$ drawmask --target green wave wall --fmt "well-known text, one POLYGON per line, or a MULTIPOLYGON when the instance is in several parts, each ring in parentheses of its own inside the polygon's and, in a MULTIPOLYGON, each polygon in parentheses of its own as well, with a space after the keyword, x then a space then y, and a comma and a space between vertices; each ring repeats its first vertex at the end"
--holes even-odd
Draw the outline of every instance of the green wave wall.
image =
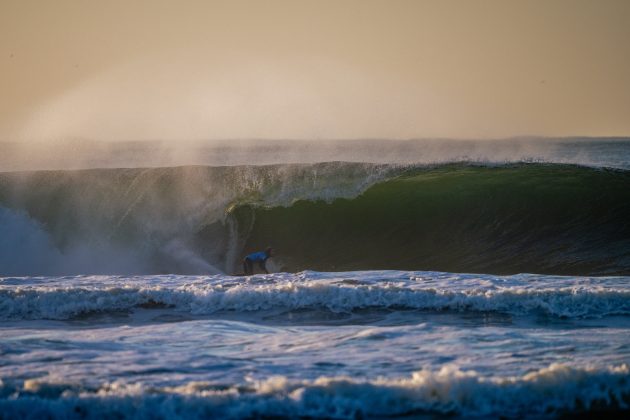
POLYGON ((391 269, 429 270, 507 274, 523 272, 576 275, 630 274, 630 173, 626 171, 587 168, 567 165, 520 164, 499 167, 456 165, 414 170, 372 186, 356 198, 335 200, 331 202, 302 200, 285 207, 266 207, 243 205, 233 210, 232 216, 237 222, 245 239, 244 253, 272 245, 277 249, 277 262, 287 271, 310 269, 326 271, 344 270, 391 269))

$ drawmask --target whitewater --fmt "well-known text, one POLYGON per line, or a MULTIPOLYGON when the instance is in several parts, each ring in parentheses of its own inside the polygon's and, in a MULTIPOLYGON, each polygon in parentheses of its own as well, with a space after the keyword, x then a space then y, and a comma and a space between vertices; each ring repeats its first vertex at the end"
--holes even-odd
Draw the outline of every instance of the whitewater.
POLYGON ((361 153, 354 143, 307 148, 275 143, 256 151, 257 165, 245 149, 209 149, 178 165, 140 165, 123 152, 117 164, 100 160, 68 170, 51 164, 46 170, 30 168, 13 159, 0 176, 0 418, 429 418, 554 418, 578 415, 624 415, 630 410, 630 142, 626 139, 560 139, 485 143, 453 143, 445 156, 435 143, 364 142, 361 153), (270 245, 278 251, 268 264, 272 273, 237 277, 243 255, 270 245))

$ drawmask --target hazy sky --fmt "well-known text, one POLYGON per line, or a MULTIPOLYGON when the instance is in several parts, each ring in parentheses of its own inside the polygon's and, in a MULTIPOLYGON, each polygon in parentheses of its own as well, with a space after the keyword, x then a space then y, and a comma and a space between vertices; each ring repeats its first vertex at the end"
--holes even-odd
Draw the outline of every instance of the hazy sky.
POLYGON ((498 137, 518 135, 630 135, 630 0, 615 0, 359 1, 140 1, 0 0, 0 140, 51 140, 72 138, 117 139, 312 138, 498 137))

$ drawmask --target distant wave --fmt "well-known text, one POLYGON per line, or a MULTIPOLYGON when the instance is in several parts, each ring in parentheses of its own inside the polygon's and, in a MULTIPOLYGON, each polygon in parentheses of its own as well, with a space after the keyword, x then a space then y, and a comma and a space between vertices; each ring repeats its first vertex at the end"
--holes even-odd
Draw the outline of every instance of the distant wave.
POLYGON ((0 275, 17 275, 175 273, 190 274, 236 272, 243 254, 271 244, 278 249, 277 266, 286 271, 314 270, 327 271, 367 269, 417 269, 504 274, 524 272, 579 275, 630 275, 630 171, 542 163, 498 164, 460 163, 417 167, 334 162, 322 164, 227 167, 196 167, 0 173, 0 247, 0 275))
POLYGON ((592 278, 579 278, 527 275, 503 277, 484 275, 418 272, 373 271, 375 272, 277 274, 244 278, 221 276, 204 277, 166 276, 119 277, 93 276, 50 278, 0 278, 0 318, 5 320, 36 319, 68 319, 91 313, 133 309, 140 306, 153 305, 171 307, 175 310, 197 315, 206 315, 222 311, 245 312, 276 310, 322 309, 334 312, 350 312, 366 308, 389 309, 411 309, 432 311, 499 312, 516 315, 533 314, 569 318, 587 318, 614 315, 630 315, 630 287, 624 277, 592 278))
POLYGON ((546 418, 602 410, 621 414, 630 408, 630 370, 627 365, 602 367, 575 367, 554 364, 546 368, 516 377, 485 377, 473 371, 463 371, 454 366, 446 366, 438 370, 420 370, 405 378, 379 378, 364 380, 345 377, 321 377, 312 381, 293 381, 281 376, 238 384, 195 382, 169 387, 145 387, 141 383, 131 384, 116 382, 90 386, 33 379, 15 383, 0 381, 0 414, 12 418, 27 417, 35 414, 46 418, 103 417, 130 418, 154 417, 209 418, 254 418, 265 417, 316 418, 411 417, 426 414, 466 417, 527 417, 546 418))

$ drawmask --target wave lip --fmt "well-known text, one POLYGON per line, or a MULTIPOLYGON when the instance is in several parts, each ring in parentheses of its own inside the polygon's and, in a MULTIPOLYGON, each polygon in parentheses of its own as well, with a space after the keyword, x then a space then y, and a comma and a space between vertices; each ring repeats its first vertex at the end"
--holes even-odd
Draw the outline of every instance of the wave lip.
POLYGON ((500 276, 427 272, 382 271, 327 273, 307 271, 295 274, 285 273, 238 278, 223 275, 207 276, 90 276, 35 278, 0 278, 0 318, 6 320, 35 319, 69 319, 86 313, 129 310, 139 306, 158 304, 196 315, 207 315, 222 311, 249 312, 272 310, 324 309, 334 312, 350 312, 364 308, 425 310, 429 311, 500 312, 515 315, 541 314, 548 316, 568 318, 594 318, 615 315, 630 316, 630 288, 627 277, 567 277, 524 274, 512 276, 500 276))
POLYGON ((36 412, 52 418, 64 418, 68 415, 134 417, 152 416, 198 418, 249 418, 266 416, 325 418, 354 418, 434 414, 462 416, 552 417, 563 414, 603 410, 623 412, 630 408, 630 370, 627 365, 603 367, 577 367, 556 364, 521 376, 509 377, 483 376, 474 371, 462 371, 456 366, 446 366, 438 370, 419 370, 407 378, 380 378, 361 380, 345 377, 321 377, 315 380, 292 381, 281 376, 259 381, 251 380, 243 384, 231 385, 196 382, 167 387, 147 387, 140 383, 130 384, 115 382, 89 388, 77 385, 33 380, 28 380, 21 384, 0 382, 0 412, 10 417, 36 412))

